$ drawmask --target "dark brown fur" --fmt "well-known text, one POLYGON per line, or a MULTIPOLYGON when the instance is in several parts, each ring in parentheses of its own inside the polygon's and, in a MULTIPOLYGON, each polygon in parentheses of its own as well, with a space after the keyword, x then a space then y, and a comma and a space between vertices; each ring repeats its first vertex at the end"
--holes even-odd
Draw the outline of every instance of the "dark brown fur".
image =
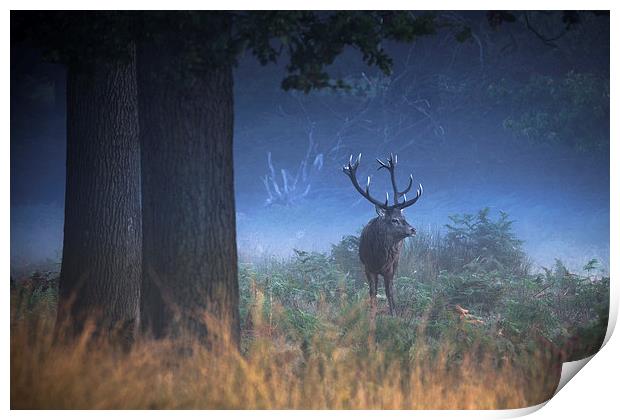
POLYGON ((395 209, 381 214, 369 222, 363 230, 360 238, 359 251, 360 259, 364 266, 366 275, 369 285, 369 289, 372 309, 376 309, 376 296, 378 289, 378 275, 383 276, 386 293, 391 314, 395 314, 395 304, 393 288, 393 278, 397 269, 400 254, 404 239, 415 234, 415 229, 408 224, 400 210, 395 209))

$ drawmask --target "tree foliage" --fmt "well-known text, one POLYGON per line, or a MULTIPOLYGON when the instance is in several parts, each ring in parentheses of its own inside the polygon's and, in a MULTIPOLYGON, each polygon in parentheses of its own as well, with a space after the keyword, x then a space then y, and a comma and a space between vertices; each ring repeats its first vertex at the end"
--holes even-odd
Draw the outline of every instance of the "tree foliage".
POLYGON ((239 37, 257 58, 261 64, 277 61, 282 55, 286 55, 288 62, 286 66, 287 75, 281 83, 284 90, 295 89, 306 92, 319 88, 342 88, 347 86, 343 80, 332 81, 326 69, 344 50, 345 46, 351 46, 360 52, 364 62, 370 66, 377 66, 384 74, 390 74, 393 61, 384 50, 382 43, 389 40, 410 42, 419 37, 435 33, 434 17, 429 14, 416 15, 411 12, 369 12, 341 11, 328 13, 307 11, 295 12, 273 12, 250 13, 237 15, 237 32, 239 37))
POLYGON ((87 65, 99 60, 126 54, 128 41, 156 41, 171 34, 177 34, 178 47, 184 51, 186 60, 185 72, 176 81, 181 81, 215 66, 236 63, 238 56, 247 50, 263 65, 276 62, 283 57, 287 60, 285 77, 281 85, 284 90, 294 89, 308 92, 313 89, 347 87, 344 81, 330 78, 327 69, 348 45, 360 52, 362 60, 368 65, 378 67, 385 75, 391 72, 393 61, 382 46, 385 41, 413 42, 418 37, 434 34, 436 26, 434 14, 390 11, 338 11, 334 12, 288 11, 224 12, 205 11, 91 12, 12 12, 12 37, 14 42, 26 42, 43 49, 48 60, 69 65, 87 65), (231 21, 232 31, 222 30, 220 22, 231 21))

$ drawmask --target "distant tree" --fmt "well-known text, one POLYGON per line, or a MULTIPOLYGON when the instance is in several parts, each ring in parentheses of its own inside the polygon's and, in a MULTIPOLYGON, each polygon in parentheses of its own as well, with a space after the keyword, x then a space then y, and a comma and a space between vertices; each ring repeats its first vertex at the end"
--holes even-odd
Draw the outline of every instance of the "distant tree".
POLYGON ((518 23, 522 25, 541 42, 545 45, 552 48, 559 48, 558 41, 567 36, 572 31, 580 25, 587 24, 592 24, 592 21, 588 21, 586 15, 603 16, 609 17, 609 11, 602 10, 584 11, 566 10, 568 11, 523 11, 519 12, 503 11, 487 11, 487 20, 491 28, 498 30, 503 23, 513 24, 518 23), (544 21, 541 25, 539 19, 541 16, 544 21))
POLYGON ((107 333, 113 328, 124 342, 131 342, 139 317, 141 260, 140 156, 134 43, 118 28, 123 28, 125 17, 118 13, 90 12, 11 12, 12 42, 41 49, 48 60, 67 65, 67 171, 63 252, 59 290, 58 326, 70 326, 76 334, 80 332, 87 317, 97 321, 97 332, 107 333))
MULTIPOLYGON (((542 60, 544 55, 568 62, 571 68, 563 74, 546 74, 531 70, 528 78, 499 78, 489 84, 487 91, 497 104, 506 108, 508 112, 503 121, 503 126, 519 137, 538 143, 568 146, 578 151, 603 152, 609 150, 609 130, 610 104, 608 51, 604 44, 597 49, 608 52, 599 57, 593 51, 592 44, 609 43, 609 11, 523 11, 517 12, 489 11, 487 17, 490 27, 499 33, 512 30, 501 26, 517 26, 530 44, 541 46, 544 52, 538 55, 542 60)), ((517 48, 515 40, 512 45, 517 48)), ((561 62, 557 68, 562 68, 561 62)))
POLYGON ((560 77, 535 75, 525 82, 511 82, 502 80, 489 86, 489 94, 501 104, 507 105, 511 112, 503 121, 505 128, 512 131, 515 135, 533 142, 566 145, 580 151, 603 151, 609 149, 610 90, 609 79, 598 75, 571 71, 560 77))

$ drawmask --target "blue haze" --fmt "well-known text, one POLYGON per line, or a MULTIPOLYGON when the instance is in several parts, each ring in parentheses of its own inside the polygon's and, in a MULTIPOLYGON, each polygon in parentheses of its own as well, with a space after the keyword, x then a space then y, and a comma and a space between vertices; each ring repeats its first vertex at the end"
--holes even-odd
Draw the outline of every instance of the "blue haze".
MULTIPOLYGON (((605 271, 609 266, 609 152, 588 153, 564 146, 529 143, 502 127, 503 112, 459 94, 459 83, 473 83, 518 68, 524 77, 536 73, 559 76, 573 69, 609 76, 609 44, 597 44, 583 61, 559 60, 531 39, 533 47, 504 59, 489 45, 482 60, 478 44, 442 40, 438 37, 407 46, 389 46, 395 63, 391 90, 383 91, 378 86, 388 81, 376 71, 359 64, 359 57, 349 50, 331 69, 331 74, 361 83, 368 79, 364 96, 322 92, 307 94, 281 91, 282 65, 260 67, 251 56, 243 56, 235 73, 235 197, 237 209, 237 233, 240 262, 254 261, 271 256, 291 256, 293 249, 326 251, 344 235, 356 233, 375 214, 372 205, 360 197, 341 170, 350 154, 362 153, 359 182, 372 174, 371 192, 381 198, 389 189, 387 173, 377 172, 374 158, 385 158, 391 151, 399 154, 399 183, 404 186, 410 171, 424 186, 424 196, 405 212, 410 223, 419 230, 438 231, 449 221, 448 216, 457 213, 474 213, 487 206, 494 218, 503 210, 515 221, 514 229, 537 268, 552 265, 557 257, 577 271, 591 258, 597 258, 605 271), (299 182, 295 200, 290 205, 266 204, 268 196, 262 177, 269 173, 267 154, 271 153, 277 183, 282 187, 281 169, 285 169, 292 179, 306 155, 310 137, 316 146, 309 157, 307 182, 299 182), (443 85, 442 98, 433 91, 443 85), (308 194, 300 198, 308 184, 308 194)), ((65 140, 62 68, 40 63, 34 51, 12 51, 11 140, 11 268, 13 273, 43 263, 58 262, 61 254, 64 193, 65 140)))

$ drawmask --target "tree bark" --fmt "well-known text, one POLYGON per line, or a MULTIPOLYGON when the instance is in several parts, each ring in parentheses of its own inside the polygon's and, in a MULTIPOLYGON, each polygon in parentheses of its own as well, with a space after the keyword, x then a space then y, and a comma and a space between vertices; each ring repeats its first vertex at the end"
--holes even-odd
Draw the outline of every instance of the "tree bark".
POLYGON ((60 281, 60 293, 57 326, 62 327, 69 325, 74 333, 79 333, 88 319, 96 322, 96 331, 107 335, 112 331, 119 334, 124 341, 131 342, 139 321, 140 284, 141 280, 141 205, 140 156, 135 59, 135 48, 131 46, 129 56, 78 68, 69 68, 67 86, 67 171, 63 254, 60 281))
POLYGON ((232 68, 231 64, 221 64, 207 71, 188 71, 188 58, 171 42, 155 42, 138 46, 138 73, 143 179, 143 274, 141 309, 144 328, 156 337, 189 333, 190 337, 211 343, 214 338, 229 338, 234 344, 239 342, 238 284, 233 171, 233 95, 232 68))

